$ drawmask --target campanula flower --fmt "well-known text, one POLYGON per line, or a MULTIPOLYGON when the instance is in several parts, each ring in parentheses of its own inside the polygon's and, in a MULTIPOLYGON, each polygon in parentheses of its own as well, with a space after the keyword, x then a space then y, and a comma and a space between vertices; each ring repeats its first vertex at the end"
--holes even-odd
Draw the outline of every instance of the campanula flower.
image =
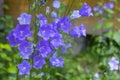
POLYGON ((72 19, 79 18, 80 17, 79 10, 74 10, 71 15, 70 18, 72 19))
POLYGON ((52 18, 56 18, 57 16, 57 12, 56 11, 52 11, 51 14, 51 15, 52 18))
POLYGON ((50 43, 53 48, 58 49, 60 46, 64 45, 64 41, 62 39, 62 35, 60 34, 56 34, 55 36, 50 39, 50 43))
POLYGON ((21 43, 23 41, 21 40, 20 40, 13 35, 14 31, 13 29, 7 37, 7 39, 10 43, 10 44, 12 47, 17 45, 21 43))
POLYGON ((54 29, 52 24, 45 24, 47 25, 43 25, 43 26, 39 28, 38 36, 42 37, 44 40, 48 40, 49 38, 54 36, 56 34, 56 30, 54 29))
POLYGON ((60 8, 60 4, 59 0, 54 0, 53 3, 53 7, 56 8, 60 8))
POLYGON ((80 27, 76 26, 70 31, 70 35, 73 36, 80 38, 78 37, 82 36, 86 36, 86 30, 84 25, 82 24, 81 23, 80 27))
POLYGON ((84 25, 82 23, 79 28, 80 30, 80 35, 82 36, 86 36, 86 29, 84 25))
POLYGON ((34 59, 33 67, 36 68, 42 69, 43 65, 47 63, 46 62, 42 56, 35 56, 34 59))
POLYGON ((17 19, 18 20, 20 25, 22 25, 26 24, 30 25, 31 20, 32 16, 32 15, 26 13, 22 13, 17 19))
POLYGON ((66 53, 67 52, 67 48, 69 48, 73 46, 69 43, 70 44, 64 44, 61 49, 62 53, 66 53))
POLYGON ((99 6, 94 6, 93 9, 95 12, 98 11, 99 11, 99 6))
POLYGON ((120 61, 116 60, 113 56, 109 62, 108 63, 111 71, 112 70, 118 70, 119 62, 120 61))
POLYGON ((99 14, 102 15, 104 11, 101 7, 101 9, 99 9, 99 14))
POLYGON ((47 24, 47 18, 42 14, 41 14, 37 15, 37 16, 39 23, 39 27, 41 27, 43 25, 47 24))
POLYGON ((73 36, 78 37, 78 39, 81 35, 80 34, 80 30, 78 26, 74 26, 74 28, 70 31, 70 35, 73 36))
POLYGON ((70 22, 68 17, 66 16, 61 18, 60 18, 57 24, 58 28, 62 30, 63 32, 68 33, 71 26, 72 25, 71 22, 70 22))
POLYGON ((31 66, 29 62, 26 60, 25 59, 22 63, 18 64, 19 74, 20 75, 24 75, 25 74, 29 75, 30 73, 31 66))
POLYGON ((63 67, 64 63, 64 61, 62 57, 58 57, 57 59, 56 55, 53 55, 50 59, 50 65, 52 66, 59 67, 63 67))
POLYGON ((48 5, 46 8, 46 13, 47 15, 50 11, 50 7, 48 5))
POLYGON ((23 41, 19 46, 18 48, 19 50, 19 54, 21 58, 25 59, 29 59, 29 58, 33 51, 33 43, 27 41, 23 41))
POLYGON ((40 40, 38 43, 36 48, 42 56, 43 57, 48 57, 52 52, 53 51, 51 47, 50 46, 49 42, 44 40, 40 40))
POLYGON ((114 3, 113 2, 109 2, 109 3, 104 4, 103 8, 110 8, 110 9, 114 8, 114 3))
POLYGON ((32 35, 32 33, 30 29, 30 26, 28 25, 22 25, 18 24, 16 27, 16 29, 14 31, 14 36, 20 40, 24 40, 28 37, 32 35))
POLYGON ((94 77, 97 78, 101 77, 100 76, 98 72, 96 72, 95 74, 94 72, 94 77))
POLYGON ((79 12, 80 16, 93 16, 92 10, 90 6, 87 5, 87 3, 83 3, 85 4, 83 5, 79 12))

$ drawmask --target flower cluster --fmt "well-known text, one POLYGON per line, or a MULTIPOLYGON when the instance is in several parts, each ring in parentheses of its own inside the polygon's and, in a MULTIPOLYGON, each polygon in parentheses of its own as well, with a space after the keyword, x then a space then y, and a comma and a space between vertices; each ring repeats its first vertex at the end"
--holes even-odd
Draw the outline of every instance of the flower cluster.
POLYGON ((106 9, 113 9, 114 7, 114 2, 110 1, 112 2, 110 2, 103 4, 103 6, 102 7, 98 6, 97 5, 93 7, 93 11, 96 12, 98 12, 101 16, 103 14, 106 9))
MULTIPOLYGON (((38 38, 37 44, 28 40, 28 37, 32 36, 32 32, 30 29, 30 24, 32 16, 32 15, 26 13, 22 13, 17 19, 19 22, 19 24, 17 24, 16 28, 12 30, 8 36, 7 35, 7 40, 9 41, 11 46, 18 46, 19 54, 19 55, 23 60, 23 62, 19 64, 18 63, 19 74, 22 75, 26 74, 29 75, 30 73, 31 68, 37 68, 42 69, 43 66, 48 63, 47 62, 46 59, 49 59, 49 62, 50 66, 61 67, 63 67, 64 63, 64 61, 62 57, 57 55, 57 50, 61 48, 62 48, 63 53, 65 53, 68 47, 69 48, 71 46, 69 43, 65 43, 64 39, 63 41, 63 36, 64 34, 69 35, 72 37, 77 37, 79 38, 81 36, 86 36, 86 30, 84 25, 82 23, 79 28, 78 26, 72 27, 73 26, 70 20, 70 18, 71 17, 67 16, 56 18, 50 23, 48 23, 48 19, 42 14, 37 15, 38 25, 39 23, 37 35, 39 39, 38 38), (33 60, 33 64, 29 64, 31 63, 27 60, 33 60)), ((91 8, 85 3, 81 9, 80 10, 78 14, 81 16, 92 16, 91 8)), ((55 8, 59 8, 60 7, 60 3, 56 0, 55 1, 53 4, 53 5, 55 8), (58 5, 54 4, 57 3, 58 5)))

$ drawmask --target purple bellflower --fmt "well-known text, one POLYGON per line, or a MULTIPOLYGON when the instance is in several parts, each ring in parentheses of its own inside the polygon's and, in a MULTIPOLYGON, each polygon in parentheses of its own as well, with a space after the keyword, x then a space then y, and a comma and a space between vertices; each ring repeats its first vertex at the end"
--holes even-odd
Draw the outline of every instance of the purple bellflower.
POLYGON ((19 74, 20 75, 24 75, 25 74, 29 75, 30 73, 31 66, 29 62, 26 60, 25 59, 22 63, 18 64, 19 74))
POLYGON ((56 30, 54 29, 52 24, 45 24, 47 25, 43 25, 43 26, 39 28, 38 36, 42 37, 44 40, 48 40, 49 38, 54 36, 56 34, 56 30))
POLYGON ((94 72, 94 77, 97 78, 101 77, 100 76, 98 72, 96 72, 95 74, 94 72))
POLYGON ((52 11, 51 14, 51 15, 52 18, 56 18, 57 16, 57 12, 56 11, 52 11))
POLYGON ((60 19, 57 24, 58 28, 60 28, 63 32, 68 33, 71 26, 72 25, 71 22, 70 22, 68 17, 67 16, 60 18, 60 19))
POLYGON ((56 8, 60 8, 60 4, 59 0, 54 0, 53 3, 53 7, 56 8))
POLYGON ((99 14, 102 15, 104 11, 101 7, 101 9, 99 9, 99 14))
POLYGON ((14 31, 13 29, 7 37, 7 39, 10 43, 10 44, 12 47, 17 45, 21 43, 22 41, 17 38, 13 35, 14 31))
POLYGON ((21 58, 25 59, 29 59, 29 58, 33 51, 33 44, 32 43, 27 41, 23 41, 19 46, 18 48, 19 50, 19 54, 21 58))
POLYGON ((26 40, 24 39, 32 35, 32 32, 30 30, 30 26, 28 25, 19 25, 19 23, 16 27, 16 29, 14 31, 14 36, 20 40, 26 40))
POLYGON ((103 8, 110 8, 110 9, 114 8, 114 3, 113 2, 109 2, 109 3, 104 4, 103 8))
POLYGON ((120 61, 116 60, 113 56, 110 61, 108 63, 110 67, 110 70, 118 70, 119 62, 120 61))
POLYGON ((39 27, 43 26, 41 25, 46 25, 47 23, 47 19, 43 14, 39 14, 38 16, 37 14, 37 17, 39 21, 39 27))
POLYGON ((84 25, 82 23, 79 28, 80 30, 80 35, 82 36, 86 36, 86 29, 84 25))
POLYGON ((99 6, 94 6, 93 9, 93 11, 97 12, 98 10, 99 12, 99 6))
POLYGON ((31 20, 32 16, 32 15, 26 13, 22 13, 17 19, 18 20, 20 25, 22 25, 26 24, 30 25, 31 20))
POLYGON ((74 10, 71 15, 70 18, 72 19, 79 18, 80 17, 79 10, 74 10))
POLYGON ((43 65, 46 64, 46 63, 43 57, 41 56, 35 56, 34 58, 34 62, 33 67, 36 68, 42 69, 43 65))
POLYGON ((44 40, 40 40, 38 43, 37 47, 36 48, 38 51, 42 56, 43 57, 48 57, 53 51, 49 44, 49 42, 44 40))
POLYGON ((67 48, 69 48, 73 46, 69 43, 70 44, 64 44, 61 49, 62 53, 66 53, 67 52, 67 48))
POLYGON ((75 26, 70 32, 70 35, 73 36, 80 38, 78 37, 82 36, 86 36, 86 30, 83 24, 81 24, 80 27, 75 26))
POLYGON ((64 45, 64 41, 62 39, 62 35, 60 34, 56 34, 55 36, 50 39, 50 43, 53 48, 58 49, 60 46, 64 45))
POLYGON ((53 55, 50 59, 50 65, 52 66, 59 67, 63 67, 64 63, 64 61, 62 57, 58 57, 57 59, 56 55, 53 55))
POLYGON ((81 17, 86 16, 93 16, 92 10, 91 7, 86 4, 88 3, 84 3, 84 4, 80 10, 79 12, 80 16, 83 16, 81 17))

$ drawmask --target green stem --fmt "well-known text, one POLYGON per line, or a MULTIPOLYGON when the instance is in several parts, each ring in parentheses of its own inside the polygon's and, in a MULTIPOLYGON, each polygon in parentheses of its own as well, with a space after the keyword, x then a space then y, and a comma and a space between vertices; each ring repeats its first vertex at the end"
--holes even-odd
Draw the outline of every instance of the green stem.
POLYGON ((17 80, 19 80, 18 70, 17 68, 16 79, 17 80))
POLYGON ((65 15, 68 15, 74 3, 74 0, 72 0, 70 5, 69 5, 65 15))

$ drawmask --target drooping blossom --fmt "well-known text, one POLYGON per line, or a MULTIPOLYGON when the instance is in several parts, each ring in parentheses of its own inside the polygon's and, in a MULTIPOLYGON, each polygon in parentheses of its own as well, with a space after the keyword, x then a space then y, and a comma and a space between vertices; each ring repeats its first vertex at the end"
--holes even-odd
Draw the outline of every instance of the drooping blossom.
POLYGON ((22 63, 18 64, 19 74, 20 75, 24 75, 25 74, 29 75, 30 73, 31 66, 29 62, 26 60, 25 59, 22 63))
POLYGON ((22 13, 17 19, 18 20, 20 25, 26 25, 27 23, 29 26, 31 21, 32 15, 26 13, 22 13))

